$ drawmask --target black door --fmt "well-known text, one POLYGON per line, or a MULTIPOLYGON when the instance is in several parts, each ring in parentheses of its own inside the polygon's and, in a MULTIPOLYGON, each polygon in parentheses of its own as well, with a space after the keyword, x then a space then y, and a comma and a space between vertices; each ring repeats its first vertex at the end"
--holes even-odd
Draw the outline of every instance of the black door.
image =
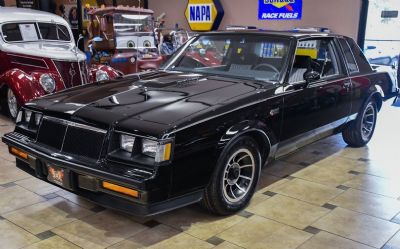
POLYGON ((283 124, 280 139, 281 142, 279 147, 277 156, 281 156, 317 139, 333 133, 334 129, 346 122, 351 110, 351 81, 347 76, 338 55, 337 45, 333 38, 325 38, 321 39, 306 40, 299 42, 294 63, 290 76, 288 80, 289 84, 285 88, 285 92, 283 112, 283 124), (316 81, 306 84, 303 78, 304 73, 310 71, 311 69, 320 73, 320 79, 316 81))

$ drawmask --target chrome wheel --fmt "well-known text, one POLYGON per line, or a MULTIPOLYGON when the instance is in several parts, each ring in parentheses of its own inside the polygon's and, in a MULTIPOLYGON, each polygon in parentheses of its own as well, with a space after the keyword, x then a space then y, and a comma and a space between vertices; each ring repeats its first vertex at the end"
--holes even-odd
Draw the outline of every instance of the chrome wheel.
POLYGON ((361 134, 364 141, 365 141, 369 140, 373 132, 376 120, 376 111, 372 103, 369 103, 366 107, 364 111, 364 112, 361 125, 361 134))
POLYGON ((224 197, 228 202, 232 203, 236 203, 243 199, 249 191, 252 185, 254 179, 255 171, 255 160, 252 154, 249 150, 245 149, 240 149, 233 154, 229 159, 225 167, 224 176, 222 180, 223 192, 224 197))
POLYGON ((7 102, 10 115, 14 120, 17 116, 18 112, 18 105, 17 100, 12 90, 10 89, 8 89, 7 92, 7 102))

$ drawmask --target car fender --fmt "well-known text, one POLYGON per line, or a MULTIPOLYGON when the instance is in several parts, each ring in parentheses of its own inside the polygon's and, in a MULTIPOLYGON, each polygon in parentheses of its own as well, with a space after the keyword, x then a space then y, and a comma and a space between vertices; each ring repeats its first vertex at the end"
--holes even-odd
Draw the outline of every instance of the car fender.
POLYGON ((100 64, 92 64, 90 68, 90 82, 96 82, 96 72, 100 70, 101 70, 107 73, 108 74, 110 79, 113 79, 119 77, 117 76, 122 76, 122 73, 109 66, 100 64))
POLYGON ((44 95, 43 91, 37 82, 36 77, 26 73, 19 69, 11 69, 0 76, 0 86, 2 90, 6 86, 10 88, 13 92, 17 99, 19 105, 23 105, 33 99, 40 97, 44 95))
POLYGON ((220 139, 218 143, 218 148, 222 150, 228 147, 232 143, 240 136, 249 135, 253 137, 256 140, 260 147, 264 145, 267 149, 260 148, 263 163, 272 158, 276 150, 277 141, 277 137, 268 126, 264 123, 260 121, 256 120, 247 120, 236 124, 227 129, 224 133, 220 139))

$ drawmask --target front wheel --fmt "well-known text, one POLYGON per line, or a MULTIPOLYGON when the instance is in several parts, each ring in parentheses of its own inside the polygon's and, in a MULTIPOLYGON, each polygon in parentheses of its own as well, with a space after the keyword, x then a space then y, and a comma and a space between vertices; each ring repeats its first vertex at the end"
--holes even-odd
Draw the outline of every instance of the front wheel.
POLYGON ((3 89, 2 103, 2 107, 3 113, 4 113, 9 116, 14 120, 17 118, 19 107, 16 97, 14 93, 10 88, 7 87, 3 89))
POLYGON ((239 138, 222 153, 219 159, 214 173, 208 185, 205 190, 202 202, 203 206, 211 212, 221 215, 228 215, 236 212, 244 208, 249 202, 254 193, 260 175, 261 165, 261 158, 258 146, 256 142, 252 137, 244 136, 239 138))
POLYGON ((374 133, 375 128, 377 119, 377 115, 378 111, 376 102, 372 99, 366 103, 363 108, 359 113, 356 120, 352 121, 352 122, 342 133, 344 141, 350 146, 355 147, 361 147, 367 144, 371 139, 374 133))

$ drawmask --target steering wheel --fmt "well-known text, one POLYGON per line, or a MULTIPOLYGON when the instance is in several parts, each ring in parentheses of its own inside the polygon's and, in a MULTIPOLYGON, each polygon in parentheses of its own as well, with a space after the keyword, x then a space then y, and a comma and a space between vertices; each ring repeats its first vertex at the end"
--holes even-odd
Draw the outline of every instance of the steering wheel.
POLYGON ((264 63, 260 64, 259 64, 254 67, 253 70, 257 70, 264 67, 266 68, 273 69, 271 70, 277 74, 280 74, 280 72, 277 68, 270 64, 264 63))

